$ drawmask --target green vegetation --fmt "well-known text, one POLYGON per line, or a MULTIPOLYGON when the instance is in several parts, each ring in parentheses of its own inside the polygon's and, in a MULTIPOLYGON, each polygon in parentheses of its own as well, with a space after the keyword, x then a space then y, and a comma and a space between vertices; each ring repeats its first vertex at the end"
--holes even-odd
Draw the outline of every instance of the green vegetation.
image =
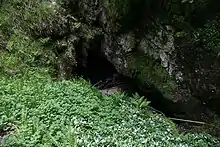
POLYGON ((130 70, 137 70, 138 72, 136 76, 137 80, 138 80, 142 83, 140 84, 144 84, 148 83, 154 85, 163 93, 166 98, 172 98, 175 90, 177 88, 177 84, 175 82, 169 75, 162 66, 158 63, 157 63, 151 58, 142 54, 141 52, 136 52, 138 53, 133 53, 130 57, 129 55, 127 61, 129 61, 129 67, 133 68, 130 70))
POLYGON ((18 0, 14 0, 10 1, 4 1, 1 8, 0 9, 0 19, 1 17, 0 24, 0 29, 2 33, 8 36, 18 30, 26 33, 29 35, 33 35, 38 36, 42 35, 43 31, 47 31, 48 32, 52 30, 50 29, 52 28, 48 27, 53 25, 52 22, 56 21, 58 14, 57 14, 55 6, 52 5, 48 3, 44 3, 40 4, 39 1, 18 0), (47 30, 43 27, 47 26, 47 30))
POLYGON ((4 72, 6 70, 18 70, 22 71, 26 65, 31 66, 54 66, 56 59, 55 52, 53 51, 57 48, 50 46, 45 47, 51 39, 50 36, 42 36, 46 33, 45 29, 51 33, 51 29, 46 24, 51 24, 51 22, 56 20, 54 9, 56 9, 45 4, 39 4, 39 2, 27 1, 11 0, 13 1, 3 1, 0 10, 0 41, 3 45, 0 48, 0 66, 2 70, 0 72, 4 72), (48 27, 44 28, 45 24, 48 27))
POLYGON ((111 31, 114 32, 118 33, 118 32, 122 33, 123 32, 127 32, 130 30, 134 29, 134 30, 138 28, 142 22, 142 18, 147 19, 148 19, 148 17, 145 13, 146 10, 149 11, 151 6, 152 0, 108 0, 104 2, 104 6, 106 10, 107 14, 108 23, 111 24, 107 27, 111 28, 111 31))
POLYGON ((137 103, 143 106, 143 102, 139 103, 129 102, 131 99, 122 94, 109 97, 104 96, 85 81, 81 79, 76 79, 69 81, 53 82, 45 69, 30 69, 28 73, 21 77, 8 78, 1 75, 0 84, 0 132, 6 132, 10 130, 9 135, 2 141, 5 146, 93 146, 159 146, 163 147, 172 146, 219 146, 220 142, 209 136, 201 135, 180 135, 175 128, 174 124, 161 116, 152 114, 141 108, 137 103))
POLYGON ((54 5, 50 2, 46 0, 42 3, 39 1, 34 1, 24 0, 26 1, 17 0, 7 1, 3 0, 1 3, 0 12, 0 51, 1 59, 0 64, 1 72, 8 72, 8 70, 12 71, 16 69, 16 72, 24 72, 21 70, 25 70, 25 66, 40 67, 38 66, 57 68, 58 63, 63 65, 65 68, 67 63, 73 67, 76 66, 75 55, 75 49, 73 45, 79 39, 73 34, 71 34, 71 31, 80 28, 80 23, 76 22, 73 17, 65 15, 62 8, 58 5, 54 5), (9 60, 14 60, 13 65, 9 60))
POLYGON ((36 67, 51 67, 55 64, 55 60, 56 56, 55 55, 50 49, 46 49, 43 44, 48 40, 44 39, 35 39, 35 40, 27 36, 22 33, 16 33, 10 37, 10 39, 7 44, 6 49, 7 50, 0 50, 0 73, 13 74, 20 74, 25 73, 27 69, 29 66, 36 67))
POLYGON ((131 6, 133 0, 109 0, 105 2, 105 5, 108 10, 109 13, 111 17, 112 17, 119 20, 120 19, 124 16, 129 13, 129 10, 131 6))

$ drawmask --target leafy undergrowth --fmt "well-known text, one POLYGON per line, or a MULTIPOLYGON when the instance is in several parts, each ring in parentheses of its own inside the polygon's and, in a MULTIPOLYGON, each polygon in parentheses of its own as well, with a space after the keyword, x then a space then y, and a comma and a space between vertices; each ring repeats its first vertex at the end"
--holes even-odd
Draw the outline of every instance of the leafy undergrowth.
POLYGON ((69 81, 56 82, 52 81, 47 71, 41 70, 39 71, 31 70, 23 76, 10 78, 5 76, 0 76, 0 132, 7 132, 5 136, 0 136, 0 140, 3 146, 23 147, 34 146, 34 147, 43 146, 47 147, 54 146, 62 147, 87 146, 118 146, 122 147, 135 146, 147 146, 170 147, 176 146, 179 147, 196 146, 200 147, 215 146, 220 146, 220 142, 208 135, 190 134, 184 135, 178 134, 173 123, 158 115, 154 115, 149 112, 144 112, 130 101, 130 99, 122 94, 110 97, 104 96, 84 80, 80 79, 69 81))

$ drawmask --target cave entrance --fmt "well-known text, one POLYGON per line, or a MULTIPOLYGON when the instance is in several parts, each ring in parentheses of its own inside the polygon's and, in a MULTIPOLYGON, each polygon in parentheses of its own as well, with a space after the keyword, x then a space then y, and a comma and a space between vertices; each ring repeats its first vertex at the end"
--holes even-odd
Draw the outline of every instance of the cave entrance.
MULTIPOLYGON (((112 88, 115 88, 116 90, 125 92, 129 95, 133 94, 135 92, 134 87, 135 87, 133 82, 131 78, 126 77, 118 73, 118 72, 111 62, 107 60, 107 59, 104 54, 101 50, 101 38, 97 37, 97 39, 88 46, 92 49, 87 50, 87 55, 85 59, 80 52, 81 51, 77 52, 77 61, 78 65, 76 71, 77 75, 84 78, 85 80, 89 81, 92 85, 100 90, 104 90, 112 88)), ((79 46, 82 47, 82 45, 79 46)))
POLYGON ((80 51, 82 50, 83 45, 79 44, 78 48, 81 50, 77 52, 77 62, 79 63, 77 69, 77 75, 84 78, 85 80, 90 81, 91 84, 97 88, 102 91, 103 90, 112 89, 117 90, 120 92, 125 92, 128 96, 132 96, 134 93, 138 93, 140 96, 144 96, 145 97, 150 101, 151 101, 150 105, 160 111, 164 113, 165 115, 170 116, 173 114, 166 110, 166 108, 163 101, 163 96, 157 90, 150 88, 148 93, 144 92, 140 89, 139 90, 138 82, 134 79, 119 74, 111 62, 108 61, 104 54, 101 50, 101 37, 96 37, 96 38, 93 42, 89 44, 90 49, 87 49, 87 53, 86 58, 82 55, 80 51))
POLYGON ((101 81, 103 81, 107 79, 113 78, 114 75, 118 73, 117 72, 115 68, 102 54, 102 53, 97 50, 93 50, 88 52, 87 62, 86 66, 83 71, 83 75, 85 79, 89 80, 92 83, 90 84, 95 84, 101 81))
POLYGON ((82 44, 80 44, 80 51, 77 52, 77 64, 78 62, 77 69, 77 75, 78 75, 89 81, 90 81, 91 84, 94 85, 102 81, 113 78, 114 75, 118 74, 117 70, 115 68, 105 57, 101 51, 101 40, 98 36, 91 44, 89 44, 90 49, 87 49, 86 52, 86 56, 84 55, 82 55, 82 44))

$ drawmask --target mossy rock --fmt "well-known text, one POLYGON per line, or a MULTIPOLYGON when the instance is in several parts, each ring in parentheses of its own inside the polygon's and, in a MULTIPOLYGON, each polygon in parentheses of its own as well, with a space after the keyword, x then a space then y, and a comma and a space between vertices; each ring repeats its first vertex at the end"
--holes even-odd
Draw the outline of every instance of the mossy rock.
POLYGON ((145 53, 138 52, 130 55, 127 59, 128 63, 128 67, 129 67, 131 71, 136 71, 137 74, 135 76, 140 83, 140 87, 145 84, 154 85, 154 87, 157 87, 165 97, 171 100, 172 100, 174 94, 178 86, 176 83, 177 82, 173 79, 172 78, 162 66, 150 57, 145 55, 143 54, 145 53))

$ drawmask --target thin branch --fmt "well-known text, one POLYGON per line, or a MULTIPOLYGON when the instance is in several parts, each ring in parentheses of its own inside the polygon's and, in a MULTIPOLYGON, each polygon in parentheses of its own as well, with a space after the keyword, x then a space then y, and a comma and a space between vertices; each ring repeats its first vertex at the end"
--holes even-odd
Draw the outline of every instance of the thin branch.
POLYGON ((188 120, 184 119, 176 118, 167 118, 171 120, 184 122, 197 124, 204 125, 209 125, 207 123, 199 121, 188 120))
POLYGON ((147 107, 151 109, 151 110, 156 112, 166 117, 166 115, 162 112, 150 106, 147 107))
MULTIPOLYGON (((184 119, 179 118, 175 118, 169 117, 167 118, 174 121, 186 122, 187 123, 192 123, 196 124, 201 125, 209 126, 217 129, 220 130, 220 128, 215 125, 206 123, 206 122, 197 121, 184 119)), ((162 112, 150 106, 147 107, 160 114, 161 114, 166 117, 166 115, 162 112)))

